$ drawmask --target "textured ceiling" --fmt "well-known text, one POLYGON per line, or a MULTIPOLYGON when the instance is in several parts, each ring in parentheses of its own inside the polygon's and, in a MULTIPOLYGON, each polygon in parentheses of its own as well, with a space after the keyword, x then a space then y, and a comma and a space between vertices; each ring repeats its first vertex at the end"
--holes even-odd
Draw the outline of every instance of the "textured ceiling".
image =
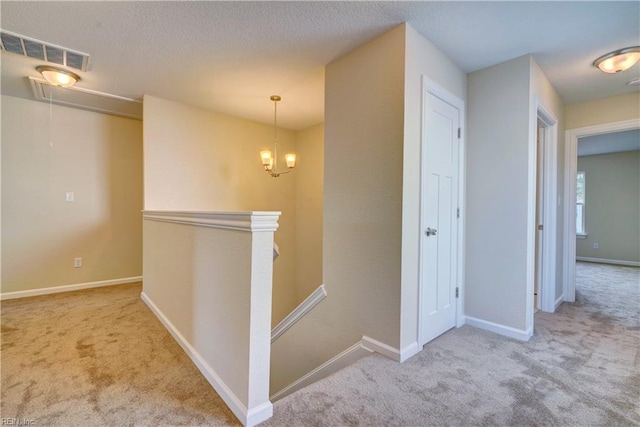
MULTIPOLYGON (((278 94, 284 98, 278 109, 279 123, 291 129, 300 129, 323 121, 324 65, 400 23, 407 22, 439 48, 466 72, 472 72, 531 52, 567 104, 639 90, 625 84, 640 74, 640 65, 620 75, 605 75, 590 65, 595 58, 614 49, 640 44, 640 2, 386 2, 107 2, 2 2, 0 6, 0 25, 2 29, 91 54, 89 70, 81 74, 81 87, 137 99, 147 94, 268 123, 272 120, 272 106, 268 96, 278 94)), ((32 98, 27 76, 37 76, 35 69, 39 61, 8 53, 2 53, 2 94, 32 98)))

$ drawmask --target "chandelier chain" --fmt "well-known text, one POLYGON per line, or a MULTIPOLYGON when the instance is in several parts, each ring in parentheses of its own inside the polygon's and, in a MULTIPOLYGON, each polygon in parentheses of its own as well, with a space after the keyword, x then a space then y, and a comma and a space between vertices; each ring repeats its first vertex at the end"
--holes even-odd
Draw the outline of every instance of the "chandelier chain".
POLYGON ((277 172, 277 143, 278 145, 277 136, 277 105, 278 101, 274 99, 274 151, 273 170, 277 172))

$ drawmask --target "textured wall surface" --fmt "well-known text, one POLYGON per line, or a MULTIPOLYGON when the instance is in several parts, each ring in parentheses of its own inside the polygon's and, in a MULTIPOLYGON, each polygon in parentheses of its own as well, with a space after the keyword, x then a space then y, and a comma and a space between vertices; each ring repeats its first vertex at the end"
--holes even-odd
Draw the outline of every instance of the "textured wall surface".
MULTIPOLYGON (((277 323, 296 306, 295 272, 296 252, 296 201, 295 172, 275 179, 265 174, 260 162, 259 151, 273 148, 273 127, 213 112, 195 107, 146 96, 144 106, 144 162, 145 210, 227 211, 282 211, 274 241, 280 246, 280 255, 274 264, 273 324, 277 323)), ((292 131, 278 130, 280 161, 286 152, 295 151, 295 136, 292 131)), ((266 99, 264 108, 274 108, 266 99)), ((284 99, 278 108, 285 109, 284 99)))
POLYGON ((228 229, 198 225, 197 221, 207 217, 194 215, 195 223, 178 224, 153 220, 153 213, 145 212, 144 229, 144 271, 143 298, 190 355, 201 371, 243 423, 254 417, 260 417, 259 422, 272 414, 269 400, 270 322, 271 316, 273 231, 277 226, 277 215, 273 215, 257 225, 269 225, 269 230, 250 231, 256 227, 255 215, 239 214, 233 218, 223 214, 211 221, 225 227, 229 220, 243 221, 242 228, 228 229))
POLYGON ((571 129, 640 118, 640 93, 634 93, 606 98, 594 101, 565 105, 566 130, 571 129))
POLYGON ((466 315, 487 321, 521 330, 525 330, 526 322, 527 241, 529 120, 530 114, 530 56, 524 56, 499 65, 472 73, 468 77, 468 121, 466 239, 466 315))
POLYGON ((586 211, 585 215, 587 238, 576 240, 576 256, 583 257, 625 261, 640 262, 640 150, 625 152, 578 157, 578 171, 585 171, 585 197, 586 211), (598 249, 593 248, 594 243, 598 243, 598 249))
POLYGON ((397 347, 399 340, 401 215, 402 187, 402 145, 405 26, 399 26, 328 65, 326 71, 326 118, 325 129, 323 279, 328 295, 315 309, 275 342, 272 349, 271 392, 276 392, 352 345, 366 335, 397 347))
POLYGON ((141 276, 142 270, 142 125, 139 121, 58 106, 21 99, 2 96, 2 293, 126 278, 141 276), (76 256, 84 259, 82 268, 73 268, 76 256), (74 202, 65 202, 67 192, 74 192, 74 202))
POLYGON ((296 197, 296 294, 298 302, 302 301, 322 283, 323 251, 323 201, 324 137, 324 125, 317 125, 310 128, 296 133, 296 150, 298 157, 298 165, 295 171, 296 197))

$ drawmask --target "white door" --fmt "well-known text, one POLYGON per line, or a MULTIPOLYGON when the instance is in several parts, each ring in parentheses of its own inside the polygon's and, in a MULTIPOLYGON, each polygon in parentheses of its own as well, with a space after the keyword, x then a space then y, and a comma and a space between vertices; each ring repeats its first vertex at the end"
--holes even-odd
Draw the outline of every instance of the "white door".
POLYGON ((420 300, 420 346, 454 327, 456 322, 457 254, 458 231, 457 224, 459 165, 459 110, 436 96, 427 92, 425 102, 422 154, 421 249, 420 300))

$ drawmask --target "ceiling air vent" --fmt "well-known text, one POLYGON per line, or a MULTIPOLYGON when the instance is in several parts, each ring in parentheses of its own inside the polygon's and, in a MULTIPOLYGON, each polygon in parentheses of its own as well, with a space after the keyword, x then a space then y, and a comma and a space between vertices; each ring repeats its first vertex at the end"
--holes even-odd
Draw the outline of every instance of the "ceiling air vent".
POLYGON ((89 54, 83 53, 45 42, 0 29, 0 46, 3 51, 14 53, 55 64, 61 65, 81 71, 87 71, 89 58, 89 54))
POLYGON ((37 101, 49 102, 70 107, 140 120, 142 120, 142 101, 134 99, 92 90, 74 86, 64 88, 52 85, 47 80, 32 77, 28 77, 31 84, 34 96, 37 101))

